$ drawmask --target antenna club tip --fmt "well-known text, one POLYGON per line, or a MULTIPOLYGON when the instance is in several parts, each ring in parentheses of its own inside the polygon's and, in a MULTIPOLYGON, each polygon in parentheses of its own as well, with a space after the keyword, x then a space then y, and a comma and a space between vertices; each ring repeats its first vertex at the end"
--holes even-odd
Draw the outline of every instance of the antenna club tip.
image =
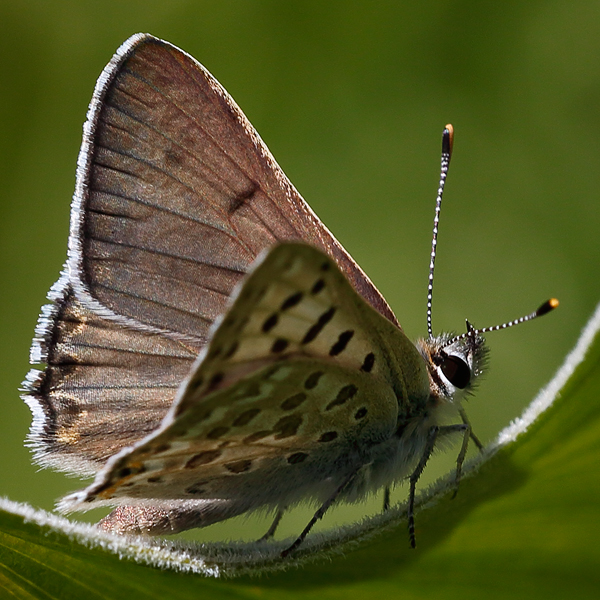
POLYGON ((443 152, 452 155, 454 136, 454 127, 450 124, 446 124, 444 129, 443 134, 442 144, 443 152))
POLYGON ((553 310, 559 306, 559 301, 555 298, 551 298, 539 307, 536 312, 537 317, 544 315, 553 310))

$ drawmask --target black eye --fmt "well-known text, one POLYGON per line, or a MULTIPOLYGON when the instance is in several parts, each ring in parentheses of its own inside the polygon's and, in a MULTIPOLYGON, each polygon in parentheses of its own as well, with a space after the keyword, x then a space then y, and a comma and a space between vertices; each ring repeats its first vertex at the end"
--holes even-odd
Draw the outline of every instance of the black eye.
POLYGON ((441 369, 446 378, 456 387, 460 389, 464 389, 469 384, 471 376, 471 372, 469 366, 461 359, 455 356, 446 356, 441 365, 441 369))

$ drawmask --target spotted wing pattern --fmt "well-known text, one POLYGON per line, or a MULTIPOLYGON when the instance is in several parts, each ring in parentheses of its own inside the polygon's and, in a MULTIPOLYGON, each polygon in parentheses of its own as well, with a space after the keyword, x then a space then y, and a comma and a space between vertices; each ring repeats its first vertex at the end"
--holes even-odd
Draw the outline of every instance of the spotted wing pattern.
POLYGON ((286 504, 310 493, 318 497, 363 461, 354 448, 367 449, 390 438, 395 429, 402 397, 401 374, 394 372, 388 346, 411 345, 402 332, 369 306, 353 289, 332 259, 306 244, 288 243, 275 247, 245 281, 217 328, 160 430, 135 446, 114 457, 89 488, 66 499, 63 508, 86 508, 99 504, 147 502, 151 499, 245 499, 252 509, 269 503, 286 504))

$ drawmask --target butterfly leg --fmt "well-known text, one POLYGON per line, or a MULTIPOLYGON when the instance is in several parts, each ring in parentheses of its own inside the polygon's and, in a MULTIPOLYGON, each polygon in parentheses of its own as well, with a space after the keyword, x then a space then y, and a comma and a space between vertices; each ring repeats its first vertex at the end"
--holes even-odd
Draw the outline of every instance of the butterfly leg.
MULTIPOLYGON (((463 439, 456 463, 455 488, 452 497, 453 500, 457 495, 460 481, 462 474, 462 468, 467 452, 469 439, 473 439, 471 436, 472 432, 470 424, 467 419, 467 423, 449 426, 443 430, 449 430, 448 433, 451 433, 455 431, 464 431, 463 439)), ((479 440, 475 437, 475 438, 479 443, 479 440)), ((463 417, 466 418, 466 413, 463 417)))
POLYGON ((271 539, 274 535, 282 518, 285 511, 287 507, 283 507, 279 508, 277 512, 274 520, 267 532, 257 541, 265 541, 271 539))
POLYGON ((407 513, 409 536, 410 544, 412 548, 416 548, 414 509, 416 485, 430 457, 435 445, 436 440, 440 431, 440 427, 434 426, 429 430, 425 448, 420 460, 409 479, 410 483, 407 513))
POLYGON ((384 491, 383 512, 386 512, 390 507, 390 487, 386 486, 384 491))
POLYGON ((473 431, 465 410, 462 407, 459 412, 462 420, 465 425, 469 426, 469 436, 471 440, 475 443, 480 452, 483 452, 483 445, 479 439, 474 433, 473 431))
POLYGON ((300 546, 312 528, 323 516, 339 495, 352 482, 359 470, 358 468, 351 473, 335 491, 316 512, 306 527, 292 545, 281 553, 281 558, 286 558, 289 554, 300 546))

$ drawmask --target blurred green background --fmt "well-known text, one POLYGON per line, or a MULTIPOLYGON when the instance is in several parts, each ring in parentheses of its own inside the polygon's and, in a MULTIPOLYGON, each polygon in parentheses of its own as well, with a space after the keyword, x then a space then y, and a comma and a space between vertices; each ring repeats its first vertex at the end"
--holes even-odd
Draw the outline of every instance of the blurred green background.
MULTIPOLYGON (((175 43, 202 62, 236 99, 299 191, 380 288, 411 338, 424 335, 427 272, 442 127, 453 122, 456 136, 441 225, 433 315, 434 330, 463 330, 465 317, 480 327, 521 316, 552 295, 561 299, 561 309, 540 321, 488 337, 491 349, 490 371, 467 408, 478 436, 487 441, 521 411, 557 368, 600 298, 600 207, 597 178, 600 168, 600 3, 591 0, 511 2, 439 1, 435 2, 261 1, 72 1, 0 2, 0 283, 2 342, 0 346, 0 495, 49 509, 57 497, 79 486, 77 482, 33 466, 23 443, 30 421, 29 409, 19 400, 18 388, 28 369, 28 350, 39 310, 66 257, 69 211, 83 121, 96 78, 122 41, 135 32, 146 31, 175 43)), ((240 533, 239 522, 200 534, 208 538, 240 533)), ((360 515, 364 507, 331 515, 325 526, 360 515)), ((241 535, 252 537, 266 524, 249 522, 241 535)), ((428 476, 450 467, 455 455, 449 453, 428 476)), ((297 532, 299 526, 292 518, 283 532, 297 532)))

